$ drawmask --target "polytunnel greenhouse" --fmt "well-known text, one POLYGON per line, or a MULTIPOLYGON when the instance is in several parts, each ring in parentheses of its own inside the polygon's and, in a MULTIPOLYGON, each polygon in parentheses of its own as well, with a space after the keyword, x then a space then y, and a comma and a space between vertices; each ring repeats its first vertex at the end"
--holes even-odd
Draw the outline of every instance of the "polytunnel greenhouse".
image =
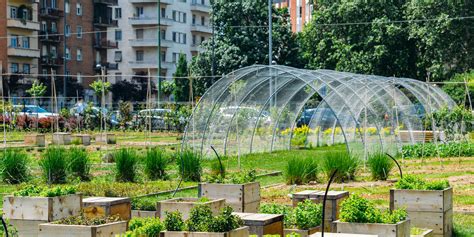
POLYGON ((183 146, 205 155, 210 155, 212 145, 221 154, 231 155, 291 149, 295 143, 308 147, 338 144, 346 144, 347 149, 353 152, 362 152, 383 151, 393 153, 400 149, 404 144, 411 144, 425 140, 419 138, 425 129, 423 124, 425 115, 444 106, 453 107, 454 101, 437 86, 412 79, 357 74, 327 70, 307 70, 275 65, 271 66, 255 65, 237 70, 225 76, 210 87, 203 96, 195 108, 186 129, 183 142, 183 146))

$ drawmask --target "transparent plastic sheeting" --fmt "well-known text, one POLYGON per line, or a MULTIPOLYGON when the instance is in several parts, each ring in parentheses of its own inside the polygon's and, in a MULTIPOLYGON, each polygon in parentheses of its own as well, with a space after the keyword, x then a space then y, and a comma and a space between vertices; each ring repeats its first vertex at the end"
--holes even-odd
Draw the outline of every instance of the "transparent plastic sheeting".
POLYGON ((424 115, 445 106, 451 107, 455 105, 451 98, 436 86, 412 79, 364 75, 326 70, 307 70, 275 65, 271 66, 256 65, 237 70, 225 76, 210 87, 203 96, 195 108, 186 128, 183 143, 184 149, 191 149, 206 156, 211 155, 211 145, 221 154, 232 155, 287 150, 297 145, 309 147, 338 144, 346 144, 347 150, 366 153, 376 151, 395 153, 405 144, 411 144, 418 141, 417 137, 423 129, 423 119, 424 115), (301 115, 308 115, 305 123, 298 123, 301 115))

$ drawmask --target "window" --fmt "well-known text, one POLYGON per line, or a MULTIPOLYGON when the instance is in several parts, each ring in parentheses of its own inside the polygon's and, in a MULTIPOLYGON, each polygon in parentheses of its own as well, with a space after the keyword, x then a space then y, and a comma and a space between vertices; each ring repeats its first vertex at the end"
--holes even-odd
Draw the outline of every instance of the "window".
POLYGON ((165 51, 161 51, 161 61, 164 62, 166 61, 166 52, 165 51))
POLYGON ((77 38, 82 38, 82 26, 77 26, 77 38))
POLYGON ((194 13, 192 16, 192 23, 193 25, 196 24, 196 16, 194 13))
POLYGON ((144 13, 144 11, 143 7, 137 7, 136 10, 136 17, 143 17, 144 13))
POLYGON ((10 7, 10 18, 16 19, 17 17, 17 8, 15 7, 10 7))
POLYGON ((41 55, 44 56, 49 56, 48 53, 48 49, 46 45, 42 45, 41 51, 41 55))
POLYGON ((18 73, 19 69, 19 67, 18 63, 11 63, 11 72, 14 73, 18 73))
POLYGON ((76 79, 78 83, 82 83, 83 82, 82 77, 82 76, 81 72, 77 72, 77 75, 76 79))
POLYGON ((27 10, 26 8, 22 10, 22 19, 25 20, 31 20, 30 16, 28 15, 30 15, 28 9, 27 10))
POLYGON ((143 61, 144 59, 144 52, 141 50, 137 50, 136 53, 136 61, 143 61))
POLYGON ((80 16, 82 15, 82 7, 81 3, 76 3, 76 13, 79 17, 80 16))
POLYGON ((196 35, 193 34, 192 37, 192 44, 195 45, 197 44, 196 39, 196 35))
POLYGON ((166 18, 166 8, 161 8, 161 16, 162 18, 166 18))
POLYGON ((57 33, 57 26, 56 22, 51 22, 51 32, 53 33, 57 33))
POLYGON ((56 46, 51 46, 50 53, 53 58, 57 58, 57 50, 56 46))
POLYGON ((161 33, 160 36, 161 34, 161 39, 164 40, 166 40, 166 30, 165 29, 161 29, 161 33))
POLYGON ((116 28, 115 33, 115 40, 117 41, 121 41, 122 39, 122 31, 121 30, 117 30, 116 28))
POLYGON ((201 43, 203 43, 205 41, 205 37, 201 36, 201 43))
POLYGON ((115 8, 115 19, 121 19, 122 17, 122 13, 121 8, 115 8))
POLYGON ((71 33, 71 29, 70 25, 66 25, 65 30, 65 36, 68 37, 69 37, 71 33))
POLYGON ((23 64, 23 73, 26 74, 30 74, 30 64, 25 64, 27 63, 23 64))
POLYGON ((78 61, 82 61, 82 50, 78 48, 76 51, 76 60, 78 61))
POLYGON ((143 39, 144 34, 144 30, 142 29, 137 29, 136 32, 136 39, 143 39))
POLYGON ((65 13, 69 13, 70 11, 69 0, 65 0, 64 7, 64 9, 65 13))
POLYGON ((175 42, 183 44, 186 44, 186 34, 184 33, 177 32, 173 32, 172 36, 172 40, 175 42))
POLYGON ((201 25, 203 25, 204 27, 205 23, 205 17, 203 16, 201 16, 201 25))
POLYGON ((16 35, 11 35, 10 40, 10 47, 19 47, 18 36, 16 35))
POLYGON ((43 76, 47 76, 48 72, 48 70, 46 69, 42 69, 42 74, 43 76))
POLYGON ((25 48, 30 48, 30 44, 29 37, 25 36, 23 36, 22 39, 22 47, 25 48))
POLYGON ((172 14, 172 19, 175 21, 183 23, 186 23, 186 13, 178 11, 173 11, 172 14))
POLYGON ((47 22, 46 21, 42 21, 41 24, 41 32, 42 30, 45 34, 47 31, 47 22))
POLYGON ((115 51, 114 60, 116 62, 121 62, 122 60, 122 52, 120 51, 115 51))
POLYGON ((55 0, 51 0, 51 8, 57 9, 57 1, 55 0))
POLYGON ((71 58, 70 52, 69 48, 66 48, 65 53, 65 58, 66 60, 70 60, 71 58))
POLYGON ((173 53, 172 56, 172 62, 175 63, 177 62, 179 57, 179 53, 173 53))

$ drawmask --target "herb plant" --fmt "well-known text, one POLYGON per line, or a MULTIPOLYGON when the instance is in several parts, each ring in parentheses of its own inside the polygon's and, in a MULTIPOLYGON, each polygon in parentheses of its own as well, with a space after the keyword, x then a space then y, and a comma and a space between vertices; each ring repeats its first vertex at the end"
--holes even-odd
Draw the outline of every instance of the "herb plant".
POLYGON ((114 153, 114 159, 116 163, 115 169, 116 177, 116 181, 121 182, 135 182, 136 180, 136 176, 137 164, 138 160, 137 155, 135 151, 131 149, 122 148, 114 153))
POLYGON ((193 181, 197 182, 201 180, 202 168, 201 160, 201 156, 200 155, 189 150, 186 150, 178 154, 177 160, 177 164, 179 173, 185 181, 193 181))
POLYGON ((369 155, 368 161, 367 163, 371 173, 372 178, 375 180, 387 180, 388 177, 394 165, 394 162, 385 154, 381 152, 380 152, 373 154, 369 155))
POLYGON ((6 149, 1 153, 0 164, 0 175, 3 182, 11 184, 16 184, 24 182, 28 180, 30 175, 28 166, 29 164, 29 160, 28 156, 25 152, 11 149, 6 149))
POLYGON ((213 217, 213 214, 211 208, 207 205, 197 205, 191 210, 190 215, 188 220, 186 220, 186 226, 188 231, 197 232, 208 232, 208 224, 212 221, 213 217))
POLYGON ((183 231, 185 228, 185 226, 182 215, 179 211, 175 211, 173 212, 166 212, 165 214, 164 225, 166 230, 169 231, 183 231))
POLYGON ((144 161, 145 165, 144 166, 144 171, 148 178, 151 180, 165 179, 167 175, 165 171, 168 164, 168 160, 163 150, 158 148, 155 148, 147 150, 146 155, 144 161))
POLYGON ((42 155, 41 160, 40 158, 39 164, 43 172, 43 175, 48 184, 57 184, 66 183, 67 174, 66 171, 67 167, 66 160, 66 150, 60 147, 50 146, 46 150, 42 155))
POLYGON ((124 235, 127 236, 133 237, 137 236, 158 237, 160 233, 164 228, 163 224, 160 220, 159 218, 153 218, 149 217, 147 218, 132 218, 129 223, 129 231, 124 235))
POLYGON ((307 199, 307 200, 298 203, 298 204, 294 211, 294 216, 295 224, 298 229, 307 230, 311 228, 319 226, 321 224, 322 210, 322 205, 313 203, 311 200, 307 199))
POLYGON ((96 217, 92 218, 86 217, 82 212, 81 214, 77 216, 73 216, 65 218, 62 219, 51 223, 53 223, 53 224, 74 225, 94 226, 99 225, 121 221, 120 217, 117 215, 108 216, 104 217, 96 217))
POLYGON ((90 169, 91 165, 86 150, 83 148, 75 147, 68 149, 68 155, 67 153, 68 161, 68 172, 71 177, 78 178, 82 181, 86 181, 90 180, 90 169))
POLYGON ((323 172, 324 172, 328 179, 335 170, 339 171, 338 172, 335 177, 335 182, 343 182, 349 180, 354 180, 357 169, 359 165, 359 159, 355 156, 352 155, 347 152, 329 152, 324 155, 321 166, 323 172))
POLYGON ((407 214, 404 209, 397 209, 392 211, 388 210, 383 211, 383 212, 376 208, 374 203, 357 195, 352 195, 341 203, 340 219, 342 222, 359 223, 374 223, 391 224, 395 224, 401 221, 406 220, 407 214))
POLYGON ((411 175, 406 175, 396 183, 395 186, 398 189, 421 190, 443 190, 451 186, 447 180, 437 181, 427 181, 420 177, 421 176, 411 175))
POLYGON ((13 193, 14 196, 28 196, 51 197, 62 196, 64 195, 75 194, 77 191, 76 187, 70 186, 62 186, 64 187, 59 186, 50 188, 41 186, 29 185, 13 193))
POLYGON ((318 165, 317 161, 313 158, 309 157, 305 158, 300 158, 294 157, 288 161, 285 170, 285 176, 287 184, 298 184, 296 185, 306 184, 312 181, 316 181, 318 172, 318 165))

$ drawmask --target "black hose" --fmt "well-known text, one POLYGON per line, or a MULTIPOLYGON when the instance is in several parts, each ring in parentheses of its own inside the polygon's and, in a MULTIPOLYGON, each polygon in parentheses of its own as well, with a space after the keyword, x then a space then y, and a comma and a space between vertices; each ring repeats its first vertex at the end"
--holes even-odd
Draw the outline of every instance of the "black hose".
POLYGON ((385 154, 394 161, 398 167, 400 175, 401 180, 403 177, 403 175, 401 167, 398 162, 394 157, 387 153, 385 154))
POLYGON ((220 165, 220 172, 221 178, 224 178, 224 168, 220 157, 214 147, 212 145, 210 146, 211 148, 214 152, 217 157, 218 160, 220 165))
POLYGON ((3 220, 3 216, 0 216, 1 220, 4 230, 5 236, 8 237, 9 235, 7 225, 4 219, 3 220))
POLYGON ((175 194, 176 196, 177 191, 179 188, 184 178, 184 163, 182 153, 183 155, 183 151, 182 150, 180 154, 181 158, 180 156, 182 171, 181 176, 177 186, 173 193, 171 197, 174 198, 175 194))
POLYGON ((325 219, 325 211, 327 196, 330 186, 334 179, 336 174, 337 174, 338 170, 337 169, 333 171, 329 180, 326 188, 324 198, 323 196, 322 213, 321 231, 321 237, 324 237, 325 219))

